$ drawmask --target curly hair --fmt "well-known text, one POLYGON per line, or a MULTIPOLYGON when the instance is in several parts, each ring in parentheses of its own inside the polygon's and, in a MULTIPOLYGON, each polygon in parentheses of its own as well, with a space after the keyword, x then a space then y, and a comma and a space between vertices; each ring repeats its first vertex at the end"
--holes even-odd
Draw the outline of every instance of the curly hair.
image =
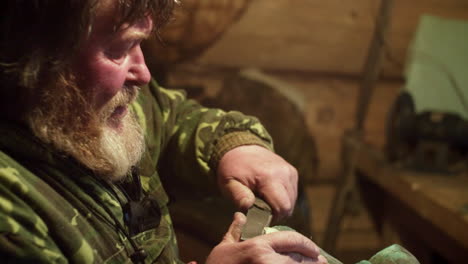
POLYGON ((78 48, 92 28, 94 18, 99 4, 108 1, 115 1, 119 13, 116 23, 117 28, 125 23, 131 24, 140 18, 147 15, 152 16, 156 31, 171 18, 174 0, 3 0, 0 15, 0 81, 2 85, 0 89, 0 112, 10 111, 21 112, 29 105, 34 90, 41 86, 64 76, 78 48))

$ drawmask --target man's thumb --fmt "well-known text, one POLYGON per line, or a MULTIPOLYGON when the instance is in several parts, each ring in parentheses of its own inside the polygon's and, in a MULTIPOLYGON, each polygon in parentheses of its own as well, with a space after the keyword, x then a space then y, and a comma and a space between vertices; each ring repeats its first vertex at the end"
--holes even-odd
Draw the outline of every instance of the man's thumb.
POLYGON ((232 243, 239 242, 240 240, 242 229, 244 225, 246 222, 246 216, 240 212, 236 212, 234 215, 233 221, 230 226, 228 231, 225 235, 223 239, 222 243, 232 243))
POLYGON ((254 203, 255 201, 255 197, 252 191, 246 186, 237 180, 231 179, 224 186, 223 191, 235 204, 238 208, 242 210, 246 210, 251 207, 254 203))

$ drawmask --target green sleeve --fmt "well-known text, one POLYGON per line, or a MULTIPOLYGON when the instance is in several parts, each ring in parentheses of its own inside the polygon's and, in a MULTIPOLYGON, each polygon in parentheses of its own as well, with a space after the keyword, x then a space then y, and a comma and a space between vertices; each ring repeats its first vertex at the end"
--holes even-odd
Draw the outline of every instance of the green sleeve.
POLYGON ((153 149, 159 156, 155 157, 158 161, 158 167, 163 181, 182 183, 191 187, 212 188, 215 183, 214 173, 220 157, 227 151, 237 146, 254 144, 273 149, 272 139, 257 118, 244 115, 237 111, 226 112, 219 109, 214 109, 203 107, 195 101, 186 98, 186 94, 182 91, 165 89, 160 87, 153 81, 148 87, 148 91, 142 90, 143 95, 140 99, 141 107, 146 119, 145 129, 151 147, 160 149, 153 149), (151 96, 151 100, 143 98, 145 93, 151 96), (151 107, 143 106, 151 103, 151 107))

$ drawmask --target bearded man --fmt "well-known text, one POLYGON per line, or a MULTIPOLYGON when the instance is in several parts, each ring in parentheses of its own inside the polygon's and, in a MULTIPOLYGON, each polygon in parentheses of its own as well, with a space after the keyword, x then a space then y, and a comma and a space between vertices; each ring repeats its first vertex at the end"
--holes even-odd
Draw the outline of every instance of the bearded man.
MULTIPOLYGON (((152 80, 139 44, 168 20, 174 0, 4 0, 1 12, 0 35, 0 260, 9 263, 181 263, 167 206, 168 199, 160 178, 177 178, 197 188, 219 187, 240 209, 248 209, 255 201, 254 193, 263 197, 272 207, 277 218, 291 215, 297 194, 297 171, 272 151, 272 141, 257 119, 234 112, 226 113, 216 109, 207 109, 186 98, 183 92, 163 89, 152 80)), ((325 261, 312 241, 295 232, 277 232, 240 242, 240 230, 246 220, 244 214, 236 213, 232 224, 223 240, 210 254, 206 263, 321 263, 325 261)))

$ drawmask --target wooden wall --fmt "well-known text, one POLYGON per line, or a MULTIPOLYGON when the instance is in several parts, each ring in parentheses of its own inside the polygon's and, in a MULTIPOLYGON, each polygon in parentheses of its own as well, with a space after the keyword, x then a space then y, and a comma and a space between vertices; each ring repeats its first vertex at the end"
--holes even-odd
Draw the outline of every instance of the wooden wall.
MULTIPOLYGON (((307 122, 310 130, 317 140, 320 163, 320 168, 314 184, 307 188, 314 217, 312 225, 319 243, 323 238, 327 217, 340 169, 340 140, 344 130, 353 127, 356 104, 362 69, 367 53, 380 1, 372 0, 254 0, 244 16, 224 34, 220 40, 197 59, 177 66, 170 71, 169 85, 174 86, 191 84, 205 86, 208 95, 215 93, 220 86, 224 77, 242 68, 251 67, 260 69, 276 78, 289 83, 305 98, 307 122)), ((468 0, 396 0, 392 14, 390 30, 388 34, 383 76, 377 85, 371 104, 366 124, 366 136, 367 140, 380 146, 384 144, 384 125, 389 107, 403 84, 402 72, 406 54, 420 16, 424 13, 453 18, 468 19, 468 0)), ((364 209, 361 214, 345 218, 343 225, 343 231, 339 241, 341 256, 346 257, 345 252, 363 252, 363 254, 350 257, 348 261, 356 261, 368 256, 364 255, 382 246, 364 209)))
MULTIPOLYGON (((325 1, 313 0, 253 0, 249 9, 240 21, 230 29, 228 33, 196 62, 202 65, 237 67, 258 67, 263 69, 296 71, 359 76, 366 56, 380 1, 374 0, 329 0, 325 1)), ((384 67, 386 76, 399 76, 401 72, 400 63, 404 62, 407 49, 412 36, 416 28, 420 15, 426 13, 453 18, 468 19, 468 2, 464 0, 395 0, 388 39, 388 50, 393 56, 395 61, 387 59, 384 67)))

